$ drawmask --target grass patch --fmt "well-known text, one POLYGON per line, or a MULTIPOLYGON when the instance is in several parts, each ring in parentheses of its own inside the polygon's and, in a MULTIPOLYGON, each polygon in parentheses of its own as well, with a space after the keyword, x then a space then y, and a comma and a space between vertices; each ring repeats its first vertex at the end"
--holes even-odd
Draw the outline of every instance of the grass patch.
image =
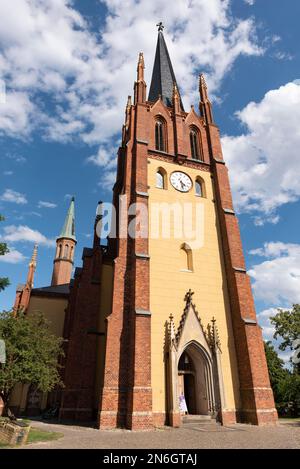
POLYGON ((35 428, 31 428, 28 437, 27 444, 40 442, 56 440, 63 437, 64 435, 63 433, 46 431, 35 428))
MULTIPOLYGON (((38 428, 31 428, 28 437, 27 444, 34 443, 50 441, 56 440, 63 437, 65 435, 62 433, 56 432, 52 432, 36 429, 38 428)), ((3 442, 0 442, 0 449, 3 448, 19 448, 22 446, 18 446, 14 445, 13 446, 3 442)))

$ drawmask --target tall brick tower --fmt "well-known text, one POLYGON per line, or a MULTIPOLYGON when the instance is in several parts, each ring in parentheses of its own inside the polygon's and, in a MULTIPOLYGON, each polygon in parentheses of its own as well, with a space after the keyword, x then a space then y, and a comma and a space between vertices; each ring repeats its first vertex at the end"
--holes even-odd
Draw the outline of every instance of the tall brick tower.
POLYGON ((70 204, 62 230, 59 236, 56 240, 56 253, 55 255, 51 286, 66 284, 70 283, 71 276, 74 260, 74 252, 77 241, 75 235, 75 211, 74 202, 75 200, 73 196, 70 204))
POLYGON ((38 246, 35 244, 32 256, 28 266, 28 272, 27 277, 26 284, 19 284, 16 291, 16 296, 14 306, 14 311, 16 314, 18 310, 23 310, 21 311, 26 312, 29 304, 31 292, 33 287, 34 277, 35 272, 36 268, 37 256, 38 246))
MULTIPOLYGON (((127 208, 135 204, 142 204, 145 210, 150 209, 148 222, 149 235, 142 237, 123 236, 117 224, 117 238, 109 240, 109 251, 114 259, 112 302, 111 312, 107 316, 105 362, 99 406, 98 423, 101 428, 124 426, 131 429, 147 428, 167 422, 176 427, 181 423, 179 397, 184 394, 190 413, 216 416, 224 423, 243 421, 255 424, 274 424, 277 418, 265 357, 261 331, 257 321, 249 277, 246 271, 237 218, 233 206, 227 168, 222 153, 219 130, 214 121, 204 76, 199 79, 199 115, 193 107, 185 112, 163 34, 163 27, 160 23, 155 60, 148 100, 146 96, 143 53, 139 55, 133 102, 128 98, 113 199, 118 215, 121 211, 120 202, 127 208), (151 233, 157 222, 152 215, 151 207, 160 203, 199 206, 203 215, 203 244, 194 248, 184 234, 178 238, 153 237, 151 233)), ((135 212, 131 207, 125 221, 125 226, 136 223, 135 212)), ((197 222, 198 215, 192 214, 193 221, 197 222)))
MULTIPOLYGON (((257 322, 249 277, 246 272, 237 218, 233 207, 227 169, 222 153, 219 130, 215 123, 204 77, 199 78, 199 113, 192 107, 185 112, 163 34, 163 27, 160 23, 154 66, 149 95, 147 100, 143 53, 139 54, 133 101, 128 97, 122 134, 122 142, 118 152, 117 178, 113 190, 113 203, 116 210, 116 221, 107 245, 102 245, 97 228, 102 216, 102 203, 98 206, 94 228, 94 245, 83 250, 83 266, 75 269, 75 278, 71 282, 64 327, 66 354, 64 376, 65 385, 60 412, 61 417, 87 420, 96 416, 99 428, 147 429, 165 424, 180 426, 183 420, 181 402, 185 399, 189 413, 218 419, 224 424, 240 421, 256 424, 275 424, 277 417, 265 357, 261 331, 257 322), (196 228, 188 231, 189 222, 196 228)), ((74 242, 72 204, 59 242, 74 242)), ((58 252, 56 260, 58 270, 53 277, 57 280, 60 266, 64 261, 58 252)))

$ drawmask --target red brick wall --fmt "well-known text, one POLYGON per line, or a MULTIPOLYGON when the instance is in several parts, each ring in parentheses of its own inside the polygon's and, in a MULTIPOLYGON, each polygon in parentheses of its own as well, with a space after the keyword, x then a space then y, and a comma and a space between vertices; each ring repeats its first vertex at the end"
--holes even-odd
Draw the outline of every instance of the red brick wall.
POLYGON ((257 321, 254 303, 251 288, 250 279, 246 273, 238 221, 234 212, 227 167, 218 160, 223 160, 219 132, 214 124, 208 126, 207 131, 213 168, 213 172, 217 206, 220 224, 228 287, 230 299, 233 329, 238 365, 242 407, 239 413, 240 420, 256 424, 275 424, 277 419, 272 390, 271 390, 261 331, 257 321))
POLYGON ((99 341, 98 330, 98 320, 100 312, 101 288, 102 255, 100 245, 87 251, 83 258, 83 267, 79 275, 75 277, 74 285, 71 290, 70 298, 65 321, 64 333, 66 358, 63 374, 65 388, 63 389, 60 415, 62 419, 67 418, 85 421, 91 420, 96 417, 95 398, 95 382, 97 371, 96 367, 97 361, 97 341, 99 341), (98 272, 97 277, 94 272, 98 272))

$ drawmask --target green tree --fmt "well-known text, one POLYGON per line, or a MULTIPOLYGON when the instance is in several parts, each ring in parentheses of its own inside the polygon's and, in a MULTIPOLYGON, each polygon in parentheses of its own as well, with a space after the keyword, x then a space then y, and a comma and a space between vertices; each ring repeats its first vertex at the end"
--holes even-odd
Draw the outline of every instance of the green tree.
POLYGON ((295 417, 299 416, 300 408, 300 375, 296 373, 291 373, 289 372, 286 379, 282 380, 279 386, 279 391, 283 402, 291 415, 295 417))
POLYGON ((283 342, 279 345, 280 350, 284 350, 289 347, 292 347, 293 340, 300 338, 300 304, 294 304, 292 310, 286 310, 278 309, 279 312, 273 317, 270 318, 271 323, 275 326, 275 331, 274 338, 277 339, 279 335, 283 342))
POLYGON ((278 355, 274 347, 271 342, 272 341, 264 342, 266 356, 269 374, 271 386, 272 387, 276 404, 280 403, 284 400, 282 391, 283 389, 283 382, 288 379, 289 375, 288 370, 284 368, 284 361, 278 357, 278 355))
POLYGON ((58 338, 51 333, 49 327, 49 323, 45 318, 42 313, 38 312, 29 315, 19 312, 16 317, 12 312, 5 312, 0 315, 0 339, 5 340, 6 352, 6 363, 0 366, 0 395, 4 403, 5 409, 7 411, 12 390, 17 383, 29 383, 35 385, 37 389, 43 392, 51 391, 57 386, 62 386, 58 363, 59 357, 63 356, 62 343, 62 338, 58 338))
MULTIPOLYGON (((3 291, 10 283, 8 278, 4 277, 5 278, 0 277, 0 291, 3 291)), ((9 250, 6 243, 0 243, 0 255, 4 255, 9 252, 9 250)), ((0 221, 4 221, 4 217, 0 214, 0 221)))
MULTIPOLYGON (((278 313, 273 317, 270 318, 271 323, 275 326, 274 340, 280 337, 282 341, 279 346, 279 350, 285 350, 290 347, 293 351, 293 343, 295 339, 300 339, 300 304, 294 304, 292 310, 286 310, 278 309, 278 313)), ((294 367, 294 371, 299 374, 300 372, 300 368, 299 364, 294 367)))

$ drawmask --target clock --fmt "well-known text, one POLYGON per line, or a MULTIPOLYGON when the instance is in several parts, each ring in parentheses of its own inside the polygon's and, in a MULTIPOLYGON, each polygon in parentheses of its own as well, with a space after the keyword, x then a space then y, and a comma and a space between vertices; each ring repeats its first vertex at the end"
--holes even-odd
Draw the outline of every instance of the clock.
POLYGON ((188 175, 180 171, 177 171, 172 173, 170 177, 170 181, 173 187, 177 190, 181 192, 188 192, 192 187, 192 181, 188 175))

